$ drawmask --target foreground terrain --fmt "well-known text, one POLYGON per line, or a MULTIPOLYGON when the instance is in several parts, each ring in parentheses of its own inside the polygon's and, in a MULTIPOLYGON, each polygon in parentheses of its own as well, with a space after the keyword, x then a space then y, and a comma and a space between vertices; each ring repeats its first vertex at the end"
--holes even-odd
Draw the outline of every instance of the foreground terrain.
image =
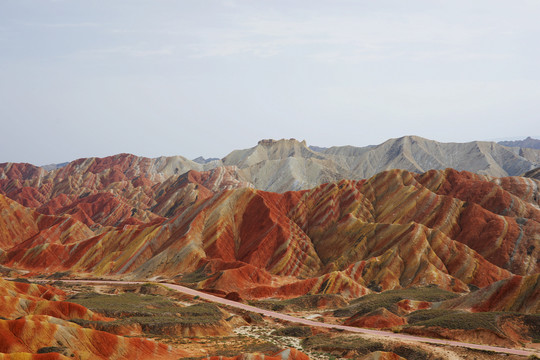
MULTIPOLYGON (((501 350, 510 359, 533 355, 534 350, 486 347, 455 343, 447 347, 444 340, 424 339, 397 334, 362 330, 363 334, 357 335, 339 329, 339 318, 331 314, 336 311, 323 306, 320 298, 315 296, 288 303, 295 318, 225 300, 214 304, 205 302, 204 298, 214 297, 203 293, 195 295, 172 291, 163 285, 146 283, 125 285, 83 281, 55 282, 56 287, 4 282, 4 288, 16 290, 23 296, 45 296, 52 300, 35 300, 41 304, 17 320, 25 323, 24 327, 7 326, 3 331, 4 338, 2 351, 13 354, 14 350, 33 353, 61 354, 73 358, 127 358, 131 356, 138 358, 197 358, 219 356, 232 357, 245 353, 279 354, 279 358, 324 359, 339 357, 393 358, 420 359, 455 359, 466 358, 489 359, 501 356, 501 350), (41 327, 55 326, 50 338, 22 335, 25 327, 34 326, 38 320, 41 327), (69 331, 77 333, 79 340, 69 340, 69 331), (131 347, 129 353, 123 348, 125 342, 131 347), (296 323, 279 318, 291 318, 296 323), (258 311, 246 311, 244 307, 258 311), (229 302, 233 306, 220 304, 229 302), (68 298, 66 303, 60 298, 68 298), (10 331, 14 336, 10 341, 10 331)), ((429 296, 449 296, 442 291, 433 291, 429 296)), ((266 306, 279 307, 279 302, 266 303, 266 306)), ((339 303, 334 300, 326 303, 334 306, 339 303)))

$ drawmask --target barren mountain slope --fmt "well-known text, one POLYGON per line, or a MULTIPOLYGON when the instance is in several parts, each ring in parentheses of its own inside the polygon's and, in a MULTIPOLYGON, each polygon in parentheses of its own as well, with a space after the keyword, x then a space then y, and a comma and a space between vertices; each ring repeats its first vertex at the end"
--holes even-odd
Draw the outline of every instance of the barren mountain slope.
POLYGON ((333 147, 319 151, 315 151, 307 147, 305 141, 299 142, 294 139, 284 140, 262 140, 253 148, 233 151, 222 160, 224 164, 237 166, 245 171, 246 176, 258 189, 281 192, 288 190, 307 189, 322 183, 346 179, 360 179, 370 177, 382 171, 393 169, 402 169, 420 173, 433 169, 441 170, 451 168, 499 177, 518 175, 540 164, 540 150, 531 149, 509 148, 490 142, 452 143, 442 143, 415 136, 408 136, 389 140, 377 146, 359 147, 346 146, 342 147, 333 147))
POLYGON ((525 154, 518 148, 509 148, 489 142, 451 143, 442 143, 415 136, 408 136, 396 139, 391 139, 379 145, 365 148, 341 147, 334 147, 327 149, 323 153, 331 156, 341 164, 345 161, 356 178, 370 177, 381 171, 395 168, 418 172, 423 172, 433 169, 441 170, 447 168, 451 168, 499 177, 518 175, 532 168, 539 160, 540 152, 532 149, 525 154))

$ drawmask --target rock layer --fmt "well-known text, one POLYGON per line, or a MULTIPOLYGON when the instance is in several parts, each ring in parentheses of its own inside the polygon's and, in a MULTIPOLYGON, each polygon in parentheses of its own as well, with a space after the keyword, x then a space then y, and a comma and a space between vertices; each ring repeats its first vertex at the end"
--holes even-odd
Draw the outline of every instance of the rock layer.
POLYGON ((484 287, 515 274, 525 276, 539 273, 540 212, 538 208, 538 181, 520 177, 496 178, 448 169, 417 174, 402 170, 385 171, 367 180, 345 180, 321 185, 313 189, 279 194, 254 189, 240 179, 236 167, 200 173, 193 171, 148 188, 148 203, 153 205, 143 211, 159 213, 159 220, 108 227, 105 223, 88 227, 74 215, 44 215, 1 195, 4 226, 0 232, 3 253, 0 258, 5 266, 43 272, 66 271, 112 276, 118 275, 141 279, 158 276, 194 283, 199 288, 238 293, 241 298, 288 297, 319 293, 338 293, 348 297, 357 297, 370 292, 419 285, 435 284, 451 291, 467 292, 470 285, 484 287))
POLYGON ((62 359, 66 358, 85 359, 152 359, 156 358, 165 359, 175 359, 187 353, 171 349, 166 345, 142 338, 126 338, 99 331, 81 327, 69 320, 80 319, 94 321, 105 321, 112 320, 95 313, 80 305, 64 301, 65 295, 62 291, 51 286, 44 286, 20 282, 7 281, 0 278, 0 359, 62 359), (51 354, 40 354, 48 351, 51 354))

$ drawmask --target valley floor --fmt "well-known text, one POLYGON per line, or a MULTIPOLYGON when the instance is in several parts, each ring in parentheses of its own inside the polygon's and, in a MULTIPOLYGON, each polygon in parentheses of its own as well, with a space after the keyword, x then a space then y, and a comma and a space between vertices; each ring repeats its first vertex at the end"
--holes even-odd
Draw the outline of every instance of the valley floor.
MULTIPOLYGON (((216 296, 177 285, 161 283, 153 286, 151 293, 165 294, 180 306, 192 306, 210 301, 218 304, 222 312, 226 313, 230 329, 220 333, 214 328, 201 326, 197 329, 191 327, 191 333, 183 336, 165 331, 160 334, 144 334, 159 341, 176 347, 191 354, 190 358, 205 358, 209 356, 227 356, 232 357, 242 353, 262 353, 271 354, 287 348, 298 349, 313 359, 358 358, 372 351, 390 351, 398 353, 407 360, 424 358, 456 360, 457 359, 494 359, 503 356, 507 359, 523 359, 534 356, 540 356, 540 350, 534 348, 536 344, 527 344, 527 348, 507 348, 420 337, 386 331, 363 329, 340 325, 340 320, 332 315, 330 309, 315 309, 282 313, 254 307, 243 303, 225 299, 216 296), (308 333, 302 333, 303 328, 308 329, 308 333)), ((106 294, 121 294, 125 292, 140 292, 142 286, 150 287, 148 283, 67 280, 55 283, 74 295, 83 293, 106 294)))

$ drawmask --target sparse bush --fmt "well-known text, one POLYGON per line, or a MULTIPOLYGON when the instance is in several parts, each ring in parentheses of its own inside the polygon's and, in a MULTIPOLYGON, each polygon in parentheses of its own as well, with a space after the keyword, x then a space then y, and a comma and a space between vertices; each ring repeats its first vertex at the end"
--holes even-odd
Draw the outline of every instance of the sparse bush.
POLYGON ((460 295, 432 286, 428 286, 426 287, 421 287, 387 291, 377 294, 369 294, 352 301, 349 306, 334 311, 334 316, 341 317, 349 317, 358 313, 361 315, 371 312, 381 307, 391 310, 396 303, 404 299, 434 302, 451 299, 459 296, 460 295))
POLYGON ((360 355, 364 355, 374 351, 382 350, 384 348, 382 343, 367 340, 357 336, 338 336, 330 337, 325 334, 317 334, 319 335, 312 336, 302 340, 302 345, 304 348, 332 353, 334 352, 343 353, 350 351, 355 351, 360 355))
POLYGON ((54 352, 62 354, 66 348, 60 347, 50 346, 52 347, 43 347, 37 350, 38 355, 39 354, 50 353, 54 353, 54 352))
POLYGON ((338 354, 343 355, 352 352, 360 356, 368 354, 372 352, 379 351, 393 352, 400 356, 409 360, 415 360, 434 359, 425 351, 416 347, 405 345, 394 345, 390 343, 384 343, 368 340, 358 336, 338 336, 330 337, 326 335, 320 334, 304 339, 302 342, 303 347, 312 350, 323 351, 327 353, 338 354))
POLYGON ((31 283, 28 279, 24 278, 16 278, 12 281, 20 283, 25 283, 29 284, 31 283))
POLYGON ((271 334, 273 335, 280 336, 301 337, 307 337, 312 335, 312 331, 310 327, 306 326, 290 326, 282 328, 276 330, 271 334))
POLYGON ((49 279, 60 279, 68 277, 72 274, 71 273, 70 271, 66 271, 62 272, 56 272, 52 274, 47 277, 49 279))
POLYGON ((122 320, 117 320, 118 323, 122 321, 126 323, 131 323, 136 322, 140 323, 153 324, 159 321, 169 323, 172 321, 179 324, 205 324, 214 323, 222 319, 223 315, 220 310, 216 305, 208 303, 202 303, 184 307, 179 306, 166 297, 151 295, 143 295, 132 293, 125 293, 117 295, 104 295, 91 292, 91 293, 78 294, 69 299, 70 302, 77 303, 86 307, 93 311, 112 317, 122 317, 122 320), (179 318, 176 314, 180 314, 179 318), (152 320, 144 318, 152 318, 152 320))
POLYGON ((305 295, 290 299, 282 300, 256 300, 248 302, 250 305, 273 311, 283 311, 288 309, 295 310, 312 310, 320 308, 321 304, 328 304, 327 306, 334 308, 347 305, 347 301, 340 295, 332 294, 316 294, 314 295, 305 295))
POLYGON ((422 326, 431 327, 436 326, 449 329, 456 329, 469 330, 484 329, 499 333, 498 320, 502 313, 491 312, 481 313, 474 313, 452 310, 420 310, 410 314, 408 317, 409 324, 415 326, 422 326))

